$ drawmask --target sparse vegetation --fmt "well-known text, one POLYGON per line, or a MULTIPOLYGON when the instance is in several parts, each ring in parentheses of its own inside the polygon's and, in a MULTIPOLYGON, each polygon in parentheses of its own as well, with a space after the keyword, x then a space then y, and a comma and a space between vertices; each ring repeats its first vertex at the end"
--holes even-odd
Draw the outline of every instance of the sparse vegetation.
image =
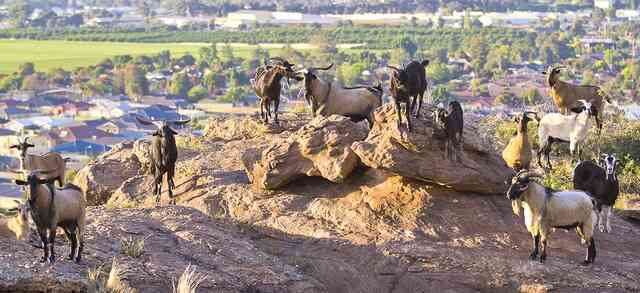
POLYGON ((195 293, 199 285, 206 279, 205 275, 197 272, 195 267, 190 264, 185 268, 185 270, 179 279, 177 285, 173 281, 172 283, 173 289, 173 293, 195 293))
POLYGON ((123 269, 114 256, 111 268, 107 279, 102 278, 103 271, 103 266, 88 269, 87 275, 88 283, 88 292, 93 293, 134 293, 139 292, 135 289, 130 287, 122 280, 126 271, 123 269))
POLYGON ((132 236, 127 237, 129 238, 121 238, 121 251, 123 254, 133 258, 137 258, 141 256, 144 252, 145 240, 149 237, 141 238, 136 238, 132 236))

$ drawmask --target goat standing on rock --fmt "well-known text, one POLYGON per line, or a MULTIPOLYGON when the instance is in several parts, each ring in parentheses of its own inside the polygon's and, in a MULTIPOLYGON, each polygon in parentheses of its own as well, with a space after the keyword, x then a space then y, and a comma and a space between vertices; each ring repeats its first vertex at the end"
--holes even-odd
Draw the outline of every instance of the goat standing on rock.
POLYGON ((428 86, 426 76, 425 67, 429 65, 429 60, 425 60, 421 62, 413 61, 406 66, 403 65, 402 69, 392 66, 386 66, 393 70, 390 82, 390 90, 391 94, 394 99, 398 113, 398 118, 400 122, 400 103, 405 103, 406 107, 405 112, 409 130, 411 130, 410 116, 415 113, 415 117, 419 119, 424 96, 428 86), (414 100, 410 100, 412 96, 414 100))
POLYGON ((593 231, 597 218, 591 198, 585 191, 553 191, 531 179, 544 177, 540 174, 533 173, 526 170, 522 170, 514 176, 507 192, 507 198, 512 201, 513 212, 519 216, 520 209, 524 207, 525 224, 533 239, 533 250, 530 256, 531 261, 539 257, 540 262, 544 262, 547 255, 546 251, 547 245, 552 228, 575 229, 584 242, 588 244, 587 255, 583 264, 587 265, 594 262, 596 255, 596 249, 593 231))
POLYGON ((167 181, 169 197, 173 202, 173 190, 175 186, 173 178, 175 171, 175 164, 177 160, 178 154, 175 137, 178 133, 171 128, 170 125, 184 125, 191 120, 177 121, 148 121, 136 116, 136 120, 145 125, 153 125, 158 128, 153 134, 154 137, 151 145, 152 151, 152 160, 151 167, 154 177, 154 188, 153 193, 156 197, 156 202, 160 202, 160 196, 162 192, 162 183, 164 174, 167 173, 167 181))
POLYGON ((309 68, 297 72, 303 75, 305 85, 305 98, 307 102, 312 108, 312 113, 314 117, 319 114, 327 117, 334 114, 340 115, 348 117, 354 122, 358 122, 366 119, 369 123, 370 129, 373 125, 373 111, 382 105, 382 98, 383 92, 381 83, 373 87, 362 86, 358 87, 344 88, 322 80, 314 73, 317 70, 328 70, 334 65, 332 64, 324 68, 309 68))
POLYGON ((573 183, 575 189, 583 190, 588 192, 596 202, 596 208, 598 212, 598 224, 600 231, 609 233, 611 231, 610 220, 612 209, 619 194, 619 184, 616 172, 617 171, 618 161, 614 155, 603 154, 600 166, 590 161, 583 161, 576 166, 573 173, 573 183), (603 224, 606 218, 606 231, 603 224))
POLYGON ((458 157, 458 153, 462 151, 463 145, 464 120, 463 115, 463 111, 460 103, 456 101, 451 101, 448 106, 448 110, 445 110, 442 104, 439 105, 434 114, 435 120, 437 124, 444 128, 445 136, 445 158, 451 160, 458 161, 462 160, 458 157))
POLYGON ((282 89, 281 81, 283 77, 299 80, 292 68, 294 65, 280 58, 270 58, 279 62, 272 65, 267 65, 259 69, 256 73, 256 77, 252 83, 257 96, 260 98, 260 111, 261 117, 265 123, 268 123, 268 119, 270 116, 271 109, 270 105, 273 104, 274 120, 277 125, 278 123, 278 110, 280 101, 281 87, 282 89))

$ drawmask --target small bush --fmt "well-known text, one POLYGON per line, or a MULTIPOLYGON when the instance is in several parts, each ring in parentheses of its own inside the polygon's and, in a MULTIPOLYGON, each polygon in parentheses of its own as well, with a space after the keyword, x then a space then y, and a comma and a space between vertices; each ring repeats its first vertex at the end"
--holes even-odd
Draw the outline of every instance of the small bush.
POLYGON ((105 280, 101 278, 103 266, 88 269, 87 277, 88 281, 88 292, 95 293, 135 293, 139 291, 130 287, 122 281, 125 272, 114 257, 112 263, 108 278, 105 280))
POLYGON ((65 183, 69 183, 73 182, 74 179, 78 172, 77 170, 71 169, 66 172, 64 181, 65 183))
POLYGON ((176 287, 175 282, 172 282, 173 289, 173 293, 195 293, 198 287, 206 278, 206 276, 200 273, 196 272, 195 268, 189 264, 185 269, 178 282, 176 287))
POLYGON ((125 238, 121 239, 121 252, 126 255, 133 258, 137 258, 144 254, 144 247, 146 238, 141 238, 137 239, 132 236, 128 237, 130 238, 125 238))

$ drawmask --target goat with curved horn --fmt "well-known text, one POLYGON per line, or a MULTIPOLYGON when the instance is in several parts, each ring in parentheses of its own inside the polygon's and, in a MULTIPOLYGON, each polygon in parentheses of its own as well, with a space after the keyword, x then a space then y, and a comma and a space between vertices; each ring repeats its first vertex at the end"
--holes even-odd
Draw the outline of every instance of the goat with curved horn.
POLYGON ((268 60, 274 60, 278 62, 272 65, 266 66, 261 70, 257 70, 252 85, 256 94, 260 99, 260 111, 261 117, 265 123, 268 123, 269 117, 271 117, 271 104, 273 104, 274 120, 277 125, 278 123, 278 110, 282 86, 281 82, 283 78, 287 79, 292 78, 298 81, 302 79, 293 71, 292 67, 295 65, 280 57, 272 57, 268 60))

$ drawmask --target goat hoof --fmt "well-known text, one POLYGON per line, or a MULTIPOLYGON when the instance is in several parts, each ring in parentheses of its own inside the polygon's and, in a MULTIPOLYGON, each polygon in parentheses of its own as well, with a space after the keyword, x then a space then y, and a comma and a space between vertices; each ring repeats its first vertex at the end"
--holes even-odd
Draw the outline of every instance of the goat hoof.
POLYGON ((69 255, 68 257, 67 255, 67 260, 73 260, 74 258, 74 256, 73 255, 69 255))
POLYGON ((581 263, 583 266, 589 266, 591 263, 591 261, 586 260, 581 263))
POLYGON ((48 258, 44 257, 43 256, 40 260, 40 263, 44 263, 48 261, 48 258))
POLYGON ((603 225, 600 225, 599 228, 600 232, 603 233, 605 232, 605 229, 603 225))
POLYGON ((529 260, 534 261, 537 259, 537 254, 532 253, 529 257, 529 260))

